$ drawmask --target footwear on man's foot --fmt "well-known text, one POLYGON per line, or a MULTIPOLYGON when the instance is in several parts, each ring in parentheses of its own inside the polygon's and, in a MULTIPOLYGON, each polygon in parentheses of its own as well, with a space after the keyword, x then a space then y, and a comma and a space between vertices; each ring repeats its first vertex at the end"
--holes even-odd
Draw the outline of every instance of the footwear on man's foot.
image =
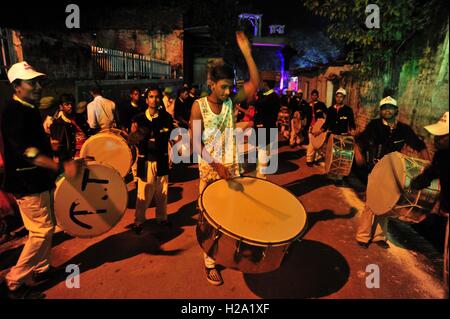
POLYGON ((367 249, 369 247, 369 243, 358 241, 357 240, 357 244, 361 247, 367 249))
POLYGON ((32 286, 35 286, 40 285, 54 278, 58 273, 59 269, 55 267, 50 266, 48 270, 44 272, 41 273, 33 272, 32 277, 33 282, 32 286))
POLYGON ((44 299, 45 295, 42 293, 38 291, 34 290, 29 286, 24 284, 15 290, 9 290, 8 288, 7 297, 9 299, 44 299))
POLYGON ((143 227, 142 225, 134 224, 133 224, 131 228, 134 231, 136 235, 140 235, 143 231, 143 227))
POLYGON ((223 284, 223 280, 221 275, 217 268, 205 268, 206 276, 209 283, 213 285, 218 286, 223 284))
POLYGON ((376 241, 372 242, 374 243, 380 247, 384 249, 389 249, 390 247, 388 243, 384 240, 379 240, 381 241, 376 241))

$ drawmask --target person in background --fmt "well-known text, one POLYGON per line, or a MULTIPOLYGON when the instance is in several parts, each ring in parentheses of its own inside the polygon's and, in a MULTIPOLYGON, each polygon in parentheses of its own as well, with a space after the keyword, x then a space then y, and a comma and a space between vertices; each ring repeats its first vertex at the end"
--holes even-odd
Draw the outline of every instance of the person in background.
POLYGON ((172 88, 168 87, 166 87, 163 92, 162 103, 167 113, 168 113, 173 117, 174 117, 174 113, 175 101, 172 96, 173 92, 172 88))
POLYGON ((90 93, 94 100, 87 105, 87 121, 92 132, 95 133, 101 130, 113 128, 116 128, 118 123, 117 116, 116 104, 112 101, 102 96, 102 90, 99 86, 95 86, 91 88, 90 93))
MULTIPOLYGON (((313 145, 311 140, 313 136, 312 130, 316 122, 319 118, 326 119, 327 112, 327 108, 325 104, 319 100, 319 93, 315 88, 311 93, 311 100, 309 103, 309 108, 306 109, 306 128, 309 132, 308 137, 309 143, 307 148, 306 163, 308 167, 312 167, 314 164, 318 164, 317 156, 318 152, 313 145)), ((321 132, 316 133, 320 134, 321 132)))
POLYGON ((118 108, 119 122, 120 122, 119 127, 124 131, 128 133, 130 132, 131 124, 131 119, 138 114, 144 112, 146 108, 141 104, 140 95, 141 93, 139 88, 134 87, 130 89, 129 99, 119 104, 118 108))
POLYGON ((50 134, 52 147, 60 161, 66 161, 79 156, 82 146, 86 140, 87 136, 75 121, 73 109, 74 103, 74 97, 69 94, 62 94, 59 99, 59 107, 60 111, 56 121, 55 119, 50 127, 50 134))

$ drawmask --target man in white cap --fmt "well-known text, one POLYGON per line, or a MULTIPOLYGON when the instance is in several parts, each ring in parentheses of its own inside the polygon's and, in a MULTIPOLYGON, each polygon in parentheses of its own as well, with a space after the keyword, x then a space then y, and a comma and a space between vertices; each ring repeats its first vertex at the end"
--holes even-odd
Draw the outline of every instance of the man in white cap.
MULTIPOLYGON (((325 122, 321 128, 321 132, 327 132, 336 135, 343 135, 347 134, 354 135, 356 127, 354 117, 353 109, 349 106, 344 104, 344 100, 346 96, 346 90, 341 87, 336 91, 335 98, 335 104, 328 108, 327 116, 325 122)), ((328 174, 329 178, 333 179, 336 186, 341 186, 343 183, 343 176, 328 174)), ((313 134, 320 134, 320 132, 314 132, 313 134)))
MULTIPOLYGON (((369 158, 370 162, 368 163, 369 169, 372 169, 376 162, 386 154, 397 151, 400 153, 405 144, 420 152, 422 158, 429 160, 430 158, 424 142, 417 136, 409 125, 397 121, 398 109, 396 100, 389 96, 384 98, 380 102, 380 112, 381 118, 372 120, 357 139, 359 146, 355 144, 355 159, 358 165, 362 165, 364 161, 363 156, 357 156, 356 153, 362 154, 358 147, 360 147, 370 153, 369 158)), ((388 218, 386 215, 375 215, 371 209, 366 204, 366 206, 360 217, 356 236, 356 240, 359 246, 367 249, 371 242, 372 242, 385 249, 389 248, 386 238, 386 233, 388 218)))
POLYGON ((27 285, 29 281, 37 283, 50 278, 54 271, 50 266, 50 253, 55 224, 51 205, 52 191, 55 187, 56 174, 64 172, 68 178, 75 177, 78 172, 78 166, 72 161, 57 163, 52 159, 52 151, 49 140, 43 128, 39 111, 37 107, 41 97, 42 88, 41 81, 45 74, 37 72, 26 62, 20 62, 13 65, 9 70, 7 75, 14 91, 12 99, 6 102, 0 110, 0 122, 2 141, 2 156, 4 160, 4 178, 2 182, 2 187, 4 191, 14 194, 25 226, 29 233, 28 239, 16 264, 6 276, 3 285, 9 298, 25 298, 30 297, 31 288, 27 285))
POLYGON ((368 170, 371 171, 377 161, 387 154, 396 151, 400 152, 406 144, 419 153, 422 158, 427 160, 431 159, 425 144, 416 134, 410 126, 397 120, 398 110, 397 101, 388 95, 380 101, 380 118, 372 120, 361 134, 356 137, 356 143, 355 158, 358 165, 362 166, 367 165, 368 170), (362 156, 356 156, 357 154, 362 154, 362 156))
POLYGON ((444 283, 446 283, 447 295, 448 293, 449 249, 448 245, 449 235, 449 205, 448 196, 449 188, 448 189, 449 178, 449 112, 445 112, 441 119, 436 123, 431 125, 425 126, 425 129, 434 136, 434 140, 436 151, 433 157, 432 163, 425 169, 423 173, 416 177, 411 183, 411 189, 422 189, 429 186, 434 179, 439 179, 440 185, 440 202, 439 212, 442 214, 447 215, 447 222, 444 249, 444 283))
POLYGON ((329 108, 328 108, 326 121, 325 122, 321 129, 322 133, 328 131, 333 134, 340 135, 345 134, 349 134, 353 135, 355 131, 356 127, 355 123, 353 110, 351 107, 344 104, 344 100, 346 96, 346 89, 340 88, 336 91, 335 98, 335 104, 329 108))

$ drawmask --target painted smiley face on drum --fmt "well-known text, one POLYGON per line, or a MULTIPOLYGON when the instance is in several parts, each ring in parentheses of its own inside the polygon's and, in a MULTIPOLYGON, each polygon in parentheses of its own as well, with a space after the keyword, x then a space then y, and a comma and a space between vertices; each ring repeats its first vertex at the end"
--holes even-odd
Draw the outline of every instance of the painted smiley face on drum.
POLYGON ((82 174, 76 178, 70 181, 64 177, 57 182, 57 187, 55 193, 55 214, 58 223, 65 232, 77 237, 89 238, 98 236, 112 229, 121 219, 125 211, 128 198, 126 187, 122 178, 114 168, 95 162, 90 162, 83 170, 82 174))

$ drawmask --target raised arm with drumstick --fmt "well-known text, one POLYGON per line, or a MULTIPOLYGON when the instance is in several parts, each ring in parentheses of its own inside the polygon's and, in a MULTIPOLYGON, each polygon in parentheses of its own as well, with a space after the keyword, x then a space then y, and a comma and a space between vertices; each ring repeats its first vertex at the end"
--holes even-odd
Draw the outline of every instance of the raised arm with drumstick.
MULTIPOLYGON (((250 80, 244 84, 243 88, 232 101, 230 97, 233 88, 234 78, 234 69, 229 65, 221 61, 211 66, 208 73, 208 80, 211 90, 209 96, 197 100, 193 103, 190 121, 194 151, 199 155, 199 172, 200 177, 199 194, 201 194, 208 184, 219 179, 229 179, 240 175, 236 151, 236 143, 233 136, 229 139, 226 133, 228 129, 234 130, 236 126, 234 116, 235 110, 234 103, 239 103, 245 100, 249 101, 255 94, 258 88, 260 80, 259 73, 251 53, 251 44, 243 32, 236 32, 236 40, 239 47, 247 64, 250 76, 250 80), (221 154, 224 149, 226 154, 221 154)), ((212 285, 221 285, 224 281, 215 266, 215 261, 205 253, 204 260, 207 279, 212 285)))

